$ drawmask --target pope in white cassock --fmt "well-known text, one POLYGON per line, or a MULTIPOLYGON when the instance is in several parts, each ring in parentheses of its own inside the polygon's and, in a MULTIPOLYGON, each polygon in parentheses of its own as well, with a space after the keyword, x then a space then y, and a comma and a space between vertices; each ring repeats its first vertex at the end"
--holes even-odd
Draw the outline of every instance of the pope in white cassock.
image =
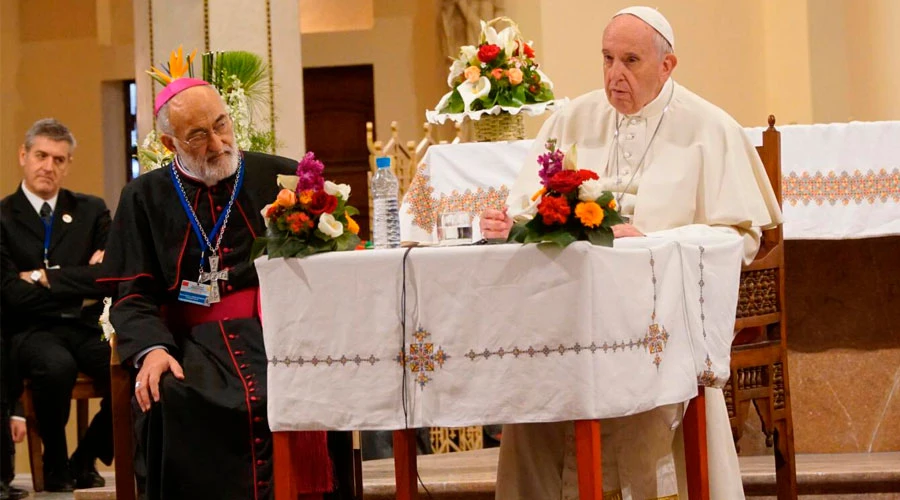
MULTIPOLYGON (((594 170, 619 202, 620 212, 631 222, 613 227, 616 238, 641 236, 649 232, 671 229, 735 232, 744 238, 745 262, 751 262, 758 250, 761 231, 781 223, 781 213, 759 157, 738 123, 725 112, 670 79, 677 64, 672 27, 658 11, 647 7, 631 7, 618 12, 606 27, 602 41, 605 88, 578 97, 544 124, 513 188, 505 211, 487 210, 481 220, 482 234, 488 238, 506 238, 515 219, 532 216, 536 208, 530 197, 541 187, 536 160, 548 139, 556 139, 563 152, 577 144, 577 167, 594 170)), ((687 498, 680 425, 685 404, 675 404, 601 423, 604 497, 640 500, 663 498, 687 498)), ((573 426, 572 422, 504 425, 496 494, 497 499, 578 499, 573 426)), ((706 405, 711 499, 744 499, 740 471, 721 389, 706 388, 706 405)))

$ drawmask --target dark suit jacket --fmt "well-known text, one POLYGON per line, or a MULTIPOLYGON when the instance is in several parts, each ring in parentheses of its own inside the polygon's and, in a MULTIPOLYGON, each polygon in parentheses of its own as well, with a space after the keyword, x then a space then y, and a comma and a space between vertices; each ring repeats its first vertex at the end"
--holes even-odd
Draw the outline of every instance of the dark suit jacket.
POLYGON ((40 285, 27 283, 19 278, 19 272, 43 268, 44 225, 20 187, 17 191, 0 201, 0 296, 2 300, 0 315, 3 336, 11 340, 11 353, 14 357, 18 338, 29 332, 63 324, 96 329, 99 338, 98 318, 102 310, 102 301, 93 307, 81 309, 84 298, 102 299, 104 292, 95 282, 100 273, 100 265, 87 265, 95 251, 104 249, 110 225, 110 214, 103 200, 97 197, 77 193, 64 189, 60 190, 53 216, 49 254, 49 264, 60 268, 47 270, 49 290, 40 285))

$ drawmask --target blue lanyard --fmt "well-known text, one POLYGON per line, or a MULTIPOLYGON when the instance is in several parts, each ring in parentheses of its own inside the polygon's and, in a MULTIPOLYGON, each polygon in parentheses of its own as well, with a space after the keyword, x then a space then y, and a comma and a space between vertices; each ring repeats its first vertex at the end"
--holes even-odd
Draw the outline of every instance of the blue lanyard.
POLYGON ((205 236, 199 221, 193 209, 186 198, 186 194, 180 181, 176 168, 177 156, 171 165, 170 174, 171 178, 183 209, 189 220, 195 234, 199 241, 201 252, 201 256, 200 267, 202 268, 205 262, 205 253, 208 248, 207 241, 212 243, 230 215, 231 209, 242 186, 243 181, 244 163, 243 156, 241 156, 234 187, 231 197, 226 208, 220 215, 207 239, 205 236))
POLYGON ((45 230, 44 239, 43 258, 45 269, 49 269, 49 259, 48 259, 52 228, 52 214, 49 221, 48 221, 42 217, 41 219, 45 230))

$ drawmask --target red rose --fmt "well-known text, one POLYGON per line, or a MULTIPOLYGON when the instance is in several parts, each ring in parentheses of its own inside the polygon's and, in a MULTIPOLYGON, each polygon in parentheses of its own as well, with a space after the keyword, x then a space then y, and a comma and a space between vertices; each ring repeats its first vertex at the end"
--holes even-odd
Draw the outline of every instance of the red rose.
POLYGON ((563 170, 553 175, 549 180, 547 186, 549 190, 557 192, 561 194, 567 194, 575 190, 583 181, 580 174, 575 171, 569 170, 563 170))
POLYGON ((528 87, 529 92, 530 92, 535 95, 539 94, 541 90, 540 86, 536 84, 533 84, 528 87))
POLYGON ((575 172, 579 175, 580 181, 581 182, 588 180, 599 180, 599 175, 595 172, 591 170, 584 169, 580 169, 575 172))
POLYGON ((542 217, 544 223, 548 225, 559 224, 565 224, 571 212, 570 206, 565 198, 556 196, 544 196, 538 206, 538 212, 542 217))
POLYGON ((337 208, 338 202, 336 197, 323 191, 318 191, 313 194, 312 199, 308 207, 309 212, 315 215, 319 215, 323 213, 332 213, 337 208))
POLYGON ((275 204, 271 204, 266 211, 265 216, 268 219, 275 219, 279 217, 283 211, 283 207, 279 205, 275 204))
POLYGON ((499 54, 501 50, 499 46, 492 44, 487 44, 480 46, 478 52, 478 59, 484 63, 488 63, 494 60, 499 54))
POLYGON ((526 57, 532 59, 535 57, 535 53, 532 47, 531 48, 528 44, 524 44, 524 53, 526 57))

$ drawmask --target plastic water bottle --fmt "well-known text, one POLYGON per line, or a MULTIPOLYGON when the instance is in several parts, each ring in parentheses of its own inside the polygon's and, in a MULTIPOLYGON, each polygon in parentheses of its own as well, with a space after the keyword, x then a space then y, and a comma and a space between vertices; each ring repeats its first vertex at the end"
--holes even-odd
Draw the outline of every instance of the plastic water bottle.
POLYGON ((377 171, 372 178, 371 186, 374 212, 373 216, 374 230, 373 235, 375 249, 398 248, 400 243, 399 204, 398 200, 399 182, 390 169, 391 162, 390 157, 377 157, 376 162, 377 171))

